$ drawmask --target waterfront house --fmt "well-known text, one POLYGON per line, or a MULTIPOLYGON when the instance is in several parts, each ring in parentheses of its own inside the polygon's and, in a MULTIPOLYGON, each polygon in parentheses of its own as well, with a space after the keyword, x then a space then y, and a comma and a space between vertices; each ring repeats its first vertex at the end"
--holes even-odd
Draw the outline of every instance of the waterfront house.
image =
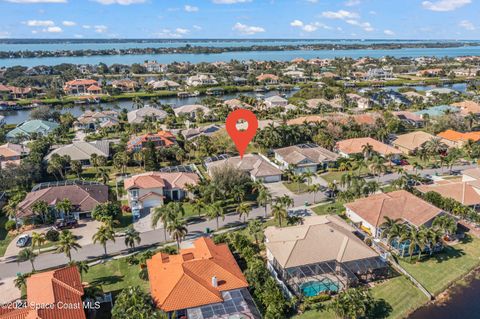
POLYGON ((415 114, 422 117, 423 119, 439 117, 444 115, 447 114, 451 114, 458 113, 460 110, 456 107, 455 107, 448 105, 440 105, 417 111, 413 113, 415 114))
POLYGON ((33 92, 31 87, 27 87, 23 88, 21 87, 12 86, 0 84, 0 100, 2 96, 2 95, 6 95, 7 99, 18 99, 27 98, 31 96, 33 92))
POLYGON ((174 81, 169 80, 165 80, 157 81, 153 80, 149 82, 148 81, 148 85, 153 89, 156 90, 160 90, 177 91, 180 86, 180 84, 174 81))
POLYGON ((196 186, 200 180, 196 173, 188 172, 148 172, 141 174, 135 175, 129 178, 124 181, 124 187, 127 193, 129 205, 134 209, 154 208, 163 205, 165 200, 179 201, 191 196, 188 192, 187 185, 196 186))
POLYGON ((263 74, 262 72, 262 74, 256 77, 256 80, 261 83, 264 84, 269 85, 273 85, 278 84, 279 80, 279 77, 273 74, 263 74))
POLYGON ((386 107, 391 105, 400 106, 404 106, 409 107, 412 103, 410 100, 400 93, 396 91, 391 90, 387 91, 380 91, 372 94, 372 99, 373 103, 379 105, 383 107, 386 107))
POLYGON ((455 90, 448 88, 435 88, 426 91, 426 96, 430 98, 435 97, 435 95, 440 95, 455 94, 455 95, 459 94, 459 92, 455 90))
POLYGON ((190 105, 185 105, 177 107, 176 106, 173 110, 176 116, 186 116, 188 119, 193 120, 197 119, 201 114, 201 118, 202 117, 209 114, 210 113, 210 109, 202 105, 198 104, 194 104, 190 105))
POLYGON ((194 241, 191 247, 182 249, 177 254, 171 255, 160 252, 147 261, 148 276, 152 298, 157 307, 171 316, 178 318, 201 318, 205 319, 224 318, 241 318, 260 319, 261 317, 248 290, 248 284, 234 257, 230 251, 227 244, 215 244, 211 238, 201 237, 194 241))
POLYGON ((5 168, 8 164, 19 165, 22 158, 29 154, 30 150, 25 145, 19 144, 7 143, 0 146, 0 168, 5 168))
POLYGON ((24 200, 18 204, 16 215, 18 221, 21 222, 24 220, 35 218, 36 215, 33 209, 34 204, 39 201, 44 201, 49 205, 57 218, 72 218, 79 219, 89 217, 92 210, 98 205, 108 201, 108 186, 94 182, 72 181, 64 181, 66 182, 46 183, 35 186, 33 190, 27 194, 24 200), (68 198, 72 205, 72 211, 67 213, 58 210, 55 205, 68 198))
POLYGON ((146 60, 143 65, 149 73, 157 73, 166 72, 167 70, 167 65, 165 64, 161 64, 154 60, 146 60))
POLYGON ((208 174, 211 176, 216 169, 227 166, 230 166, 246 173, 255 181, 270 182, 276 182, 281 181, 282 176, 282 172, 279 167, 272 163, 264 156, 256 154, 245 154, 242 160, 239 156, 232 157, 208 158, 205 164, 208 174))
POLYGON ((410 133, 399 135, 397 137, 392 143, 392 145, 401 151, 406 155, 414 155, 424 144, 436 137, 426 132, 420 131, 415 131, 410 133))
POLYGON ((363 154, 364 150, 364 146, 369 145, 372 147, 373 152, 378 154, 383 157, 391 155, 398 158, 402 153, 401 151, 391 146, 378 141, 374 139, 369 137, 363 138, 355 138, 344 140, 337 142, 336 147, 337 152, 342 156, 347 158, 353 155, 358 154, 363 154))
POLYGON ((205 126, 201 126, 197 128, 193 128, 187 129, 181 131, 182 137, 183 135, 186 140, 191 140, 195 139, 200 136, 211 136, 217 132, 222 129, 222 127, 216 124, 213 124, 205 126))
POLYGON ((209 74, 199 74, 201 75, 196 75, 188 77, 185 83, 189 86, 197 87, 198 86, 212 85, 216 85, 219 83, 218 82, 214 76, 209 74))
POLYGON ((416 76, 419 77, 436 77, 444 73, 443 69, 439 68, 433 68, 431 69, 426 69, 417 71, 416 76))
POLYGON ((176 144, 176 138, 171 132, 167 131, 159 131, 156 133, 149 133, 138 136, 132 136, 127 143, 127 150, 131 152, 137 152, 148 146, 149 143, 153 143, 154 147, 158 149, 159 148, 168 147, 172 146, 176 144))
POLYGON ((366 282, 385 277, 388 273, 388 264, 372 249, 365 244, 356 234, 355 228, 349 225, 337 215, 323 215, 306 217, 301 225, 286 227, 269 226, 265 230, 265 242, 268 268, 280 282, 285 292, 289 295, 295 295, 299 297, 312 297, 324 293, 337 293, 342 290, 357 285, 360 281, 366 282))
POLYGON ((273 96, 266 98, 264 102, 267 108, 282 107, 286 107, 288 104, 288 100, 280 96, 276 95, 274 96, 273 96))
POLYGON ((23 123, 18 126, 14 129, 10 131, 6 134, 6 139, 10 141, 15 140, 26 140, 30 139, 34 135, 45 136, 52 132, 55 129, 59 127, 59 124, 54 122, 39 120, 31 120, 23 123))
POLYGON ((235 110, 241 108, 252 108, 252 106, 248 104, 241 101, 240 99, 235 98, 233 99, 225 100, 223 103, 228 107, 233 110, 235 110))
POLYGON ((88 110, 81 114, 74 123, 74 128, 77 130, 91 130, 95 131, 101 128, 114 126, 119 124, 118 117, 118 112, 112 110, 96 111, 92 111, 88 110))
POLYGON ((368 197, 356 199, 355 201, 345 204, 346 211, 346 215, 356 226, 374 237, 380 237, 381 231, 381 226, 385 221, 385 216, 394 219, 398 219, 412 227, 418 228, 422 226, 431 227, 434 218, 444 213, 441 209, 404 190, 400 190, 387 193, 381 193, 372 195, 368 197))
POLYGON ((99 94, 101 93, 101 89, 99 85, 98 81, 91 79, 77 79, 70 81, 66 82, 63 88, 65 93, 69 95, 80 95, 99 94))
POLYGON ((464 116, 466 116, 470 114, 472 114, 477 117, 480 117, 480 104, 477 102, 470 100, 466 100, 461 102, 452 103, 451 106, 456 107, 460 109, 460 114, 464 116))
POLYGON ((303 82, 307 81, 307 77, 305 75, 304 71, 300 70, 291 70, 283 73, 284 76, 290 77, 293 81, 298 82, 303 82))
POLYGON ((121 91, 122 92, 134 92, 138 89, 139 85, 138 82, 128 79, 125 79, 121 80, 113 80, 111 84, 114 89, 117 89, 121 91))
POLYGON ((143 123, 146 119, 150 119, 154 121, 157 121, 165 119, 168 115, 165 111, 160 109, 149 106, 145 106, 145 107, 128 112, 127 117, 129 123, 132 124, 138 123, 137 124, 143 123))
POLYGON ((369 98, 363 97, 357 94, 353 93, 350 93, 346 94, 346 99, 348 104, 352 104, 356 106, 357 108, 361 110, 365 110, 371 108, 372 104, 372 102, 369 98))
POLYGON ((15 307, 13 303, 9 304, 0 305, 0 319, 68 319, 86 319, 85 307, 82 298, 84 295, 84 289, 79 271, 75 265, 40 273, 34 273, 26 278, 26 298, 25 302, 19 302, 15 307))
POLYGON ((48 154, 45 158, 48 162, 54 154, 62 156, 69 156, 72 161, 79 161, 83 165, 91 165, 90 161, 93 154, 104 157, 108 159, 110 156, 110 141, 106 140, 100 140, 96 141, 89 142, 81 141, 75 141, 71 144, 61 146, 55 149, 48 154))
POLYGON ((368 70, 366 76, 368 80, 388 80, 394 78, 391 68, 374 68, 368 70))
POLYGON ((467 132, 460 132, 449 129, 449 130, 444 131, 437 134, 437 136, 443 139, 444 143, 446 143, 448 146, 461 148, 468 140, 472 140, 474 142, 479 142, 480 140, 480 133, 479 131, 467 132))
POLYGON ((335 163, 339 156, 337 154, 315 144, 301 144, 297 145, 276 149, 274 151, 276 161, 280 163, 280 167, 283 169, 293 166, 296 173, 311 172, 315 173, 317 170, 326 168, 331 164, 335 163))
POLYGON ((476 77, 480 72, 480 68, 478 67, 470 67, 468 68, 460 68, 452 70, 453 73, 458 77, 476 77))

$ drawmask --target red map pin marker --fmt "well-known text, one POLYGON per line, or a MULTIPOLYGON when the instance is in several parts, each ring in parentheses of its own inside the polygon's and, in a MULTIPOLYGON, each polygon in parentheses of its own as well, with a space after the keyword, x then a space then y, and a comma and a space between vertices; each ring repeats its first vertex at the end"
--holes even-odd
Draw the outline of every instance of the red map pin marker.
POLYGON ((241 158, 243 158, 244 153, 248 145, 255 135, 258 127, 258 121, 254 113, 248 110, 244 109, 237 109, 229 114, 226 120, 226 129, 236 146, 241 158), (237 130, 237 124, 238 120, 243 120, 247 122, 248 126, 246 130, 237 130))

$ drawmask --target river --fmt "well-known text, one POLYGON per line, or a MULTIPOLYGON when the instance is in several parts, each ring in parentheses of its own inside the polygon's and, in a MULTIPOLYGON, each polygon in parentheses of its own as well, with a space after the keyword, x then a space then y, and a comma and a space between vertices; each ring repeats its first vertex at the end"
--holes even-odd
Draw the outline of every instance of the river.
POLYGON ((449 319, 453 318, 464 319, 476 319, 480 318, 480 302, 477 300, 480 295, 480 280, 478 277, 470 282, 468 286, 457 286, 451 290, 451 298, 443 304, 431 304, 418 310, 409 317, 409 319, 449 319))
MULTIPOLYGON (((62 63, 83 64, 93 64, 104 63, 108 65, 142 63, 146 60, 156 60, 160 63, 187 62, 195 63, 237 60, 244 61, 250 60, 263 61, 267 60, 288 61, 297 58, 325 58, 348 57, 354 58, 367 57, 379 58, 384 56, 403 57, 419 57, 423 56, 450 57, 473 55, 480 55, 480 46, 463 46, 451 48, 413 48, 382 50, 363 49, 345 50, 303 50, 281 51, 255 51, 229 52, 214 54, 189 54, 185 53, 157 54, 123 55, 92 56, 76 57, 56 57, 0 59, 0 67, 7 67, 18 65, 29 67, 40 65, 57 65, 62 63)), ((0 51, 35 50, 100 49, 142 47, 178 47, 180 43, 101 43, 68 43, 62 44, 54 43, 40 44, 36 43, 16 44, 0 43, 0 51)), ((281 41, 264 42, 253 41, 247 42, 240 41, 220 42, 185 42, 180 44, 216 46, 226 47, 231 46, 271 45, 317 43, 327 43, 302 41, 297 42, 281 41)), ((354 41, 340 40, 330 40, 330 43, 355 43, 354 41)), ((370 43, 366 41, 361 43, 370 43)))

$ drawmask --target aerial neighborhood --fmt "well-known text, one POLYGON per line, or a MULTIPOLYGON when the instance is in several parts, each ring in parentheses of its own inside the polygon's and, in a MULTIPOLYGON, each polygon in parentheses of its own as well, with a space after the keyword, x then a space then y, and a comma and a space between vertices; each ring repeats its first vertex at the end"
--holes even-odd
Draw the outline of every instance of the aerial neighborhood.
MULTIPOLYGON (((238 61, 205 63, 159 63, 153 60, 132 64, 64 64, 53 66, 0 68, 0 265, 1 304, 17 301, 18 308, 0 307, 0 318, 181 318, 204 319, 406 318, 480 266, 480 78, 480 57, 461 57, 304 59, 300 57, 287 61, 238 61), (242 158, 224 128, 227 115, 238 108, 252 111, 260 122, 255 136, 242 158), (82 308, 69 309, 21 307, 21 300, 31 303, 74 302, 82 308), (15 111, 17 122, 9 118, 15 111)), ((237 122, 237 130, 246 130, 249 123, 237 122)))

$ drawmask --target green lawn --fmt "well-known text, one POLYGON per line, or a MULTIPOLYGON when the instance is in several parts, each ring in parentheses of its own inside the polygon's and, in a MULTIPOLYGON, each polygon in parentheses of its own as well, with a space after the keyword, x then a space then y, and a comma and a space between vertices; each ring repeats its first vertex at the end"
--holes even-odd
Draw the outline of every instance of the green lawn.
POLYGON ((412 264, 405 260, 400 260, 400 265, 405 269, 416 279, 430 292, 435 295, 443 291, 453 282, 457 280, 475 268, 479 266, 480 262, 480 239, 476 239, 467 238, 464 243, 460 243, 453 246, 447 246, 443 253, 436 255, 425 261, 412 264))
POLYGON ((341 178, 342 174, 343 175, 348 172, 340 171, 331 171, 326 174, 319 176, 323 179, 328 183, 335 181, 338 183, 340 182, 341 178))
POLYGON ((308 191, 308 186, 306 183, 290 182, 283 182, 283 185, 292 192, 297 194, 302 193, 304 193, 308 191))
POLYGON ((333 312, 328 310, 324 310, 320 311, 310 310, 311 311, 306 311, 305 313, 292 317, 292 319, 337 319, 337 317, 333 312))
POLYGON ((8 246, 13 239, 14 237, 9 235, 7 231, 5 229, 5 224, 8 219, 3 213, 1 214, 0 215, 0 257, 3 257, 5 253, 8 246))
POLYGON ((417 309, 427 302, 428 298, 418 289, 404 276, 400 276, 395 278, 394 278, 377 285, 371 290, 373 297, 377 300, 384 300, 392 309, 387 318, 396 319, 405 318, 408 314, 417 309))
POLYGON ((341 214, 344 210, 343 202, 337 201, 336 202, 323 205, 319 205, 311 209, 318 215, 335 214, 341 214))
POLYGON ((108 261, 108 262, 90 267, 89 272, 83 275, 83 281, 88 282, 93 285, 98 285, 102 287, 104 292, 117 291, 133 285, 137 285, 141 287, 147 292, 149 288, 148 280, 147 282, 139 278, 140 266, 136 265, 131 265, 127 263, 125 258, 116 260, 108 261))

